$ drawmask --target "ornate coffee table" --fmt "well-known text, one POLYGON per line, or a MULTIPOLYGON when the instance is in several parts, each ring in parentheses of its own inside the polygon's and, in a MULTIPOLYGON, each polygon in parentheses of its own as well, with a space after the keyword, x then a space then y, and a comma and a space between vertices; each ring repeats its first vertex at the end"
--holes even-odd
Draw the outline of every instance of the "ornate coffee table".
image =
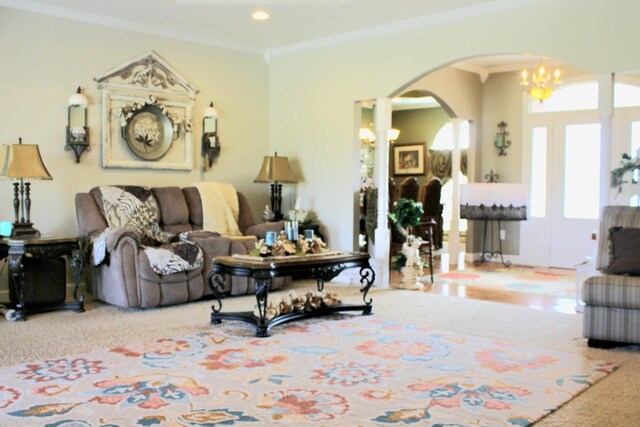
POLYGON ((218 324, 224 319, 233 319, 255 324, 257 329, 256 337, 268 337, 271 329, 277 325, 299 319, 321 316, 344 311, 362 311, 363 316, 372 314, 372 298, 367 298, 367 294, 375 279, 375 273, 369 263, 369 254, 343 252, 326 255, 294 256, 273 258, 269 257, 264 258, 244 256, 230 256, 214 257, 212 270, 209 274, 207 282, 216 300, 212 306, 211 324, 218 324), (351 268, 360 268, 360 281, 364 304, 353 305, 341 304, 320 307, 312 311, 296 311, 267 319, 268 295, 272 278, 288 276, 298 273, 304 273, 316 279, 318 291, 323 291, 325 281, 330 281, 344 270, 351 268), (222 289, 227 275, 253 278, 255 282, 255 291, 259 316, 252 311, 222 313, 222 289))

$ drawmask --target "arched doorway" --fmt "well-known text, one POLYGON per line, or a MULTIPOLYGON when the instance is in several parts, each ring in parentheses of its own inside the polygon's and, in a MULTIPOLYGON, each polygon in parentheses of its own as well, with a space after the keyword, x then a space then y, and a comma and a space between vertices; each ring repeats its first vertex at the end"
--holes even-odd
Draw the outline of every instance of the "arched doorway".
MULTIPOLYGON (((524 128, 523 113, 528 96, 519 85, 519 73, 524 68, 530 68, 541 58, 521 55, 517 57, 525 61, 514 62, 514 55, 509 55, 502 63, 493 56, 487 61, 483 58, 451 64, 422 76, 398 89, 391 96, 413 91, 428 91, 436 94, 460 117, 470 118, 472 124, 470 149, 473 154, 469 159, 469 182, 484 182, 484 176, 491 172, 499 174, 499 182, 510 183, 525 183, 524 176, 530 159, 525 155, 527 135, 524 128), (500 156, 494 144, 498 122, 508 122, 513 145, 507 150, 506 156, 500 156)), ((521 222, 505 224, 502 236, 506 236, 503 246, 504 255, 515 263, 524 263, 520 247, 536 243, 521 235, 521 222)), ((466 244, 467 260, 471 259, 480 252, 481 239, 474 236, 480 236, 471 222, 466 244)), ((619 153, 608 145, 602 148, 608 151, 612 165, 607 164, 601 167, 602 173, 599 177, 599 187, 604 189, 604 194, 609 195, 609 189, 603 177, 619 160, 619 153)), ((556 63, 562 68, 564 80, 568 82, 591 75, 586 71, 560 63, 556 63)), ((640 121, 629 116, 630 123, 638 121, 636 125, 640 132, 640 121)), ((606 136, 603 129, 603 141, 610 141, 612 135, 606 136)), ((602 121, 604 116, 601 110, 596 121, 602 121)), ((616 117, 622 114, 616 109, 616 117)), ((627 149, 621 150, 628 153, 633 150, 627 149)), ((607 75, 597 78, 606 80, 607 75)), ((634 115, 628 110, 626 115, 634 115)), ((631 196, 632 201, 639 198, 631 196)), ((600 199, 599 206, 604 203, 600 199)), ((614 119, 613 127, 617 126, 614 119)))

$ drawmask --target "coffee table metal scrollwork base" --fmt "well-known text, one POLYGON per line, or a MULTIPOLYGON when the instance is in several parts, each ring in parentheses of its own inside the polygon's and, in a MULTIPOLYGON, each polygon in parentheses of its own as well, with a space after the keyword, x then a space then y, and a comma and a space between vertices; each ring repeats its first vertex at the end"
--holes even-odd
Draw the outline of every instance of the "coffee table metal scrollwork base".
POLYGON ((375 280, 375 273, 369 263, 369 255, 365 253, 341 253, 323 256, 293 257, 272 259, 268 258, 244 258, 228 256, 216 257, 213 261, 212 271, 209 273, 207 282, 215 298, 212 308, 211 324, 220 324, 223 319, 244 321, 256 325, 256 337, 268 337, 271 329, 278 325, 296 320, 328 315, 334 313, 350 311, 361 311, 363 315, 372 315, 372 299, 366 295, 375 280), (267 319, 268 298, 270 285, 273 278, 293 275, 297 273, 306 273, 316 280, 318 291, 323 291, 325 282, 331 280, 343 271, 350 268, 360 268, 360 279, 363 304, 338 304, 334 306, 325 306, 309 311, 295 311, 267 319), (222 313, 222 303, 224 285, 227 275, 253 278, 255 282, 255 290, 257 314, 252 311, 222 313))

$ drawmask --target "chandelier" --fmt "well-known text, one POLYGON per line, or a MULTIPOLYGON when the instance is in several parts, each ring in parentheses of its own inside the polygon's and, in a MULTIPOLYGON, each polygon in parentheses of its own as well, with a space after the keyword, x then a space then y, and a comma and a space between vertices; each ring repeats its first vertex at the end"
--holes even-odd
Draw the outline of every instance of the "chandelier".
POLYGON ((546 69, 542 64, 537 68, 537 72, 532 70, 530 74, 526 69, 521 72, 521 78, 520 85, 527 87, 532 86, 529 90, 530 96, 534 99, 540 102, 550 97, 553 92, 553 86, 559 85, 561 83, 560 78, 561 73, 559 67, 554 70, 552 75, 550 71, 546 69))

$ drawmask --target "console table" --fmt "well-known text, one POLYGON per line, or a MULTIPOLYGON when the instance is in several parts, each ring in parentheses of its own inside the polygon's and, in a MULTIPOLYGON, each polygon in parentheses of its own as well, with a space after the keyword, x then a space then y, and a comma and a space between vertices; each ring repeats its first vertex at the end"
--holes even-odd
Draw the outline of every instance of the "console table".
MULTIPOLYGON (((78 237, 63 237, 44 236, 40 237, 7 238, 0 239, 0 259, 8 258, 9 272, 9 286, 16 292, 18 302, 7 304, 16 310, 14 321, 25 321, 28 314, 57 310, 74 310, 78 312, 84 312, 83 296, 78 295, 78 288, 84 265, 83 256, 80 250, 78 237), (72 269, 72 273, 75 283, 73 296, 75 301, 38 304, 30 304, 25 298, 25 288, 31 284, 26 282, 24 263, 24 257, 34 258, 46 261, 55 260, 67 255, 72 269)), ((64 295, 66 290, 58 290, 64 295)))
POLYGON ((375 279, 375 273, 369 263, 369 255, 365 253, 351 253, 347 252, 325 255, 275 257, 223 256, 214 258, 212 269, 208 276, 207 282, 216 299, 212 306, 211 323, 218 324, 224 319, 233 319, 255 324, 257 329, 256 337, 269 337, 269 332, 274 326, 295 320, 325 315, 345 311, 362 311, 363 316, 372 314, 372 301, 367 294, 375 279), (312 311, 294 312, 280 315, 268 320, 266 316, 269 290, 272 278, 302 274, 306 274, 316 279, 318 291, 323 291, 325 281, 330 281, 347 268, 360 268, 361 286, 360 290, 363 295, 364 304, 352 305, 340 304, 329 307, 322 307, 312 311), (253 278, 255 282, 255 292, 259 315, 255 315, 253 311, 223 313, 221 299, 223 286, 227 275, 253 278))

